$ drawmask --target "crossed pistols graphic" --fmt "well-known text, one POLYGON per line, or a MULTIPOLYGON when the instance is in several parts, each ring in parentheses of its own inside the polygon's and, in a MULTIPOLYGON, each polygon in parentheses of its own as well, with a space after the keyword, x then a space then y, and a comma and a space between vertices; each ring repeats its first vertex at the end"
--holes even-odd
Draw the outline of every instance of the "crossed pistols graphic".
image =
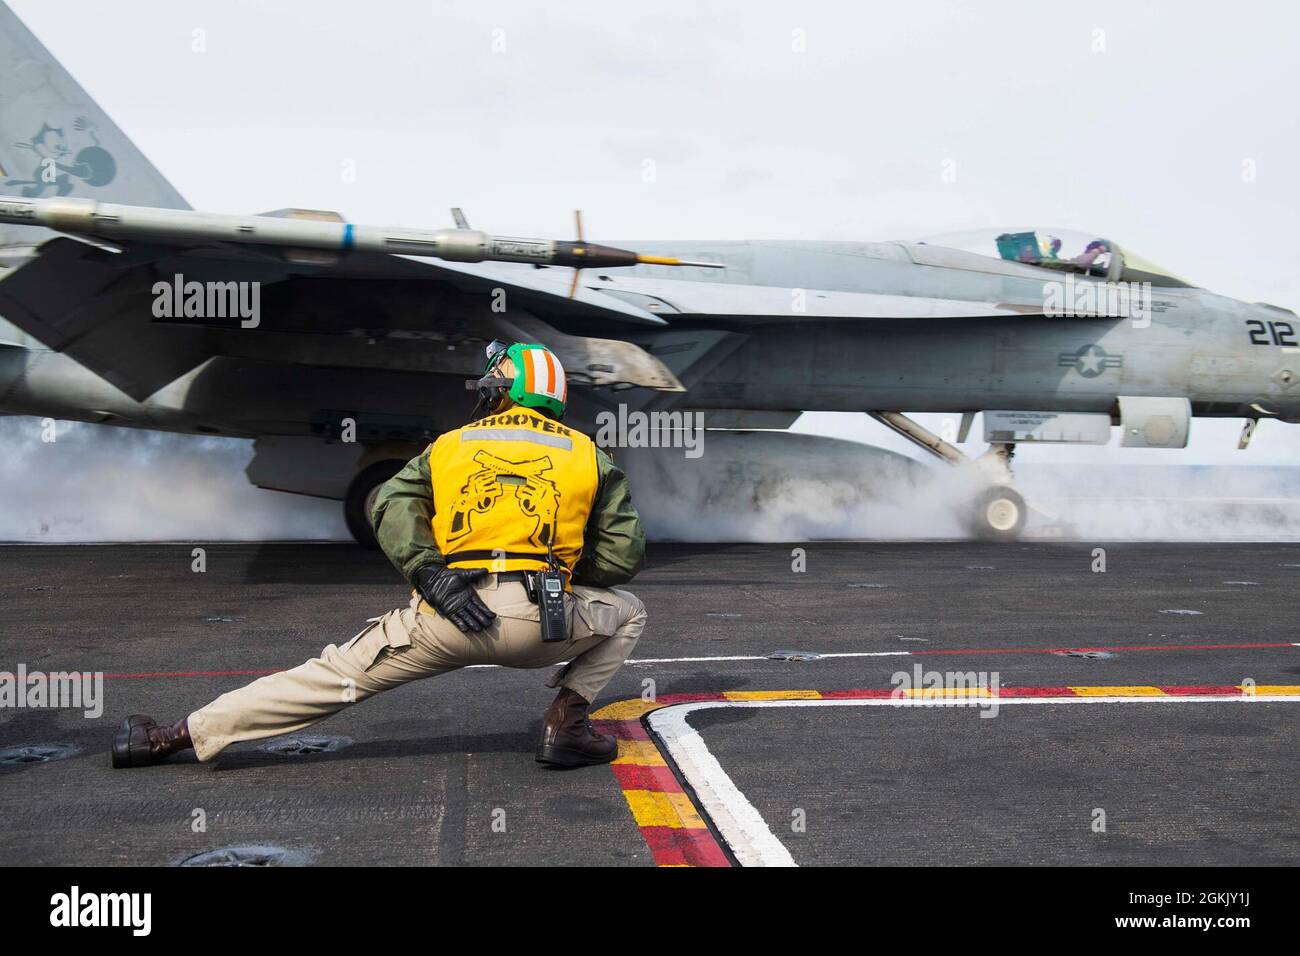
POLYGON ((545 549, 553 539, 559 492, 554 482, 540 476, 553 468, 550 458, 545 456, 524 462, 516 462, 498 457, 486 451, 477 451, 473 460, 483 467, 469 476, 454 505, 448 537, 450 541, 455 541, 470 533, 474 513, 485 514, 496 505, 508 487, 513 487, 515 500, 524 515, 536 521, 529 540, 538 548, 545 549))

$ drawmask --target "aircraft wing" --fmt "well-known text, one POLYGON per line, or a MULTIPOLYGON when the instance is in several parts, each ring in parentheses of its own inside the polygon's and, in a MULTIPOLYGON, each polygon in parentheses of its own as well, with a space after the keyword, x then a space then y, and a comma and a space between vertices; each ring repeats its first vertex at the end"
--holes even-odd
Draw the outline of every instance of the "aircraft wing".
POLYGON ((43 244, 35 256, 0 281, 0 315, 49 346, 65 353, 140 401, 214 356, 231 356, 276 363, 475 375, 481 367, 481 344, 493 338, 544 339, 557 351, 575 383, 681 390, 681 384, 663 363, 630 342, 562 332, 569 325, 615 331, 663 326, 664 320, 636 305, 578 288, 570 299, 566 269, 495 270, 488 264, 461 264, 366 252, 286 257, 284 249, 227 242, 200 243, 188 247, 115 240, 111 244, 60 237, 43 244), (234 313, 215 315, 208 300, 202 318, 185 314, 185 283, 233 283, 257 289, 257 324, 234 313), (161 289, 176 307, 167 315, 158 315, 161 289))
POLYGON ((659 327, 663 321, 637 306, 577 289, 569 296, 570 269, 520 269, 506 276, 483 264, 460 265, 456 253, 513 261, 592 264, 637 260, 633 254, 580 241, 567 243, 495 238, 466 228, 439 232, 368 227, 345 223, 340 215, 288 209, 258 217, 198 214, 31 32, 0 1, 0 218, 0 316, 49 346, 64 352, 139 401, 216 356, 237 356, 287 365, 327 365, 475 375, 481 370, 481 340, 494 337, 544 339, 556 348, 575 382, 681 389, 668 367, 634 344, 599 337, 619 329, 659 327), (154 315, 154 286, 179 274, 192 281, 259 283, 261 322, 245 329, 237 318, 154 315), (406 259, 404 251, 440 257, 406 259))
POLYGON ((714 282, 661 280, 612 276, 600 276, 600 284, 588 283, 589 288, 599 288, 605 297, 633 304, 672 322, 675 317, 741 319, 748 323, 841 320, 882 320, 986 318, 1045 315, 1042 302, 994 302, 929 296, 865 293, 714 282))

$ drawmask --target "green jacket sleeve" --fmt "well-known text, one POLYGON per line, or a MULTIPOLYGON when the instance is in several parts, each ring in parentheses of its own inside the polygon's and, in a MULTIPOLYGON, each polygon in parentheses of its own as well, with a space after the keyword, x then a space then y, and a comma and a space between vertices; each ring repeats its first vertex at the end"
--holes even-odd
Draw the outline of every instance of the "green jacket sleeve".
POLYGON ((583 552, 574 571, 574 583, 597 587, 611 587, 628 582, 640 571, 644 563, 645 537, 638 512, 633 504, 627 477, 602 450, 596 449, 598 469, 598 487, 596 500, 585 531, 583 552))
POLYGON ((379 545, 389 559, 406 580, 411 583, 415 571, 426 564, 446 564, 433 538, 431 523, 434 510, 427 449, 411 460, 392 478, 380 487, 370 517, 379 545))

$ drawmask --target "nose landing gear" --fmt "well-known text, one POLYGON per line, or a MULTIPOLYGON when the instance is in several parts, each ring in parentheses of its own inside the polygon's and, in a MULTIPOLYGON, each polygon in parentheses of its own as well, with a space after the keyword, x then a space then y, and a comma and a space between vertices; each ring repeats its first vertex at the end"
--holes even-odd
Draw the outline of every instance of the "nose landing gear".
POLYGON ((994 485, 984 489, 975 496, 966 517, 967 528, 973 537, 993 541, 1011 541, 1017 539, 1023 530, 1027 517, 1027 506, 1022 496, 1009 486, 994 485))
MULTIPOLYGON (((973 538, 991 541, 1013 541, 1019 537, 1025 526, 1029 509, 1024 499, 1011 485, 1013 475, 1010 467, 1015 445, 1007 443, 995 443, 977 459, 972 459, 956 447, 901 413, 893 412, 867 412, 870 416, 928 452, 954 466, 965 466, 976 476, 977 490, 963 502, 959 516, 963 526, 973 538)), ((963 422, 963 435, 971 417, 967 414, 963 422)))

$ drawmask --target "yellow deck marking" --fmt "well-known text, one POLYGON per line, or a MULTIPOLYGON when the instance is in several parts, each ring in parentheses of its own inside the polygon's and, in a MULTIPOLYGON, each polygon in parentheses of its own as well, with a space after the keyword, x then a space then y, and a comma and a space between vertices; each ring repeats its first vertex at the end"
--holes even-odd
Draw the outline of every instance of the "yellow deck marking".
POLYGON ((619 764, 650 766, 666 766, 666 762, 655 744, 648 740, 620 740, 619 745, 619 756, 612 762, 619 764))
POLYGON ((638 825, 643 827, 662 826, 678 829, 705 829, 705 824, 684 792, 662 792, 642 790, 625 790, 624 794, 638 825))
POLYGON ((1150 686, 1071 686, 1070 690, 1079 696, 1151 697, 1165 696, 1165 691, 1158 687, 1150 686))
POLYGON ((814 690, 780 690, 776 691, 726 691, 723 696, 729 701, 768 700, 813 699, 821 699, 821 692, 814 690))
POLYGON ((648 701, 638 698, 614 702, 605 706, 591 715, 592 719, 611 720, 629 720, 638 719, 646 713, 657 709, 663 705, 655 701, 648 701))

